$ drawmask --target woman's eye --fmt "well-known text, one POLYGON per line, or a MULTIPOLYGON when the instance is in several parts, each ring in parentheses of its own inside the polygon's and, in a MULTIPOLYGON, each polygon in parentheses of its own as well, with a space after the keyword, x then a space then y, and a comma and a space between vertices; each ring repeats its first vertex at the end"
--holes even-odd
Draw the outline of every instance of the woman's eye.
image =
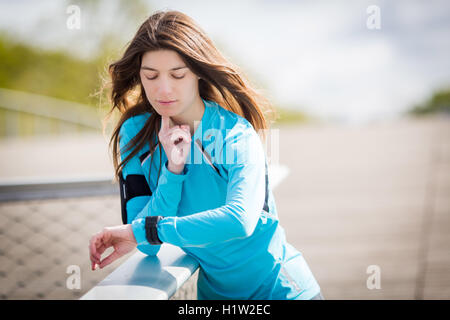
MULTIPOLYGON (((172 75, 175 79, 180 79, 184 78, 185 75, 180 76, 172 75)), ((148 79, 149 80, 153 80, 157 78, 157 76, 151 77, 145 76, 147 80, 148 79)))

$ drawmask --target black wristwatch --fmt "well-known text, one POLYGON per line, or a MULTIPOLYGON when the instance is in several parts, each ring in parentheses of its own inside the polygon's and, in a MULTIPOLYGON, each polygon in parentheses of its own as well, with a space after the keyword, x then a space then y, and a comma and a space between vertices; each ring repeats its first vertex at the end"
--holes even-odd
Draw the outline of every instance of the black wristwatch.
POLYGON ((157 223, 164 218, 161 216, 147 216, 145 220, 145 224, 146 236, 148 242, 153 245, 161 245, 162 243, 158 236, 157 229, 157 223))

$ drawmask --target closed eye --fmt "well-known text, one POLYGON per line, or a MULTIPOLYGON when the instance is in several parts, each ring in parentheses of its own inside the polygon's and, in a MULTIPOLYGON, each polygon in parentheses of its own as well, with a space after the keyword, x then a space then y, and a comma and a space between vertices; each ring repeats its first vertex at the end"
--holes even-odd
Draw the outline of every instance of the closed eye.
MULTIPOLYGON (((177 77, 177 76, 172 75, 173 78, 177 79, 181 79, 185 77, 185 75, 177 77)), ((153 77, 150 77, 152 78, 146 76, 146 79, 151 80, 153 80, 157 78, 157 76, 153 77)))

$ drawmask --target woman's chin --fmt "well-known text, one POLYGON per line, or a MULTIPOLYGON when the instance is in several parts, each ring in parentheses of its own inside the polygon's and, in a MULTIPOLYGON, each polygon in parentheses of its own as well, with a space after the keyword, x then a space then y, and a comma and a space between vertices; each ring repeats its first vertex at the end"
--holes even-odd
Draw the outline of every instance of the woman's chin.
POLYGON ((170 109, 166 109, 160 110, 162 109, 158 110, 157 109, 157 113, 161 116, 167 116, 172 117, 176 115, 177 113, 170 109))

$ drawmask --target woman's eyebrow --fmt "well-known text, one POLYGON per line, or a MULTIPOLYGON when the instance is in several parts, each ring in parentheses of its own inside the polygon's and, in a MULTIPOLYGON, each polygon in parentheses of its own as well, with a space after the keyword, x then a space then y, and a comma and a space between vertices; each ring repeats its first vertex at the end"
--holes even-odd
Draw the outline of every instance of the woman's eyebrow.
MULTIPOLYGON (((159 70, 146 66, 142 66, 141 69, 149 70, 153 71, 157 71, 159 70)), ((181 67, 177 67, 170 69, 170 71, 177 70, 185 68, 187 68, 187 66, 179 66, 181 67)))

